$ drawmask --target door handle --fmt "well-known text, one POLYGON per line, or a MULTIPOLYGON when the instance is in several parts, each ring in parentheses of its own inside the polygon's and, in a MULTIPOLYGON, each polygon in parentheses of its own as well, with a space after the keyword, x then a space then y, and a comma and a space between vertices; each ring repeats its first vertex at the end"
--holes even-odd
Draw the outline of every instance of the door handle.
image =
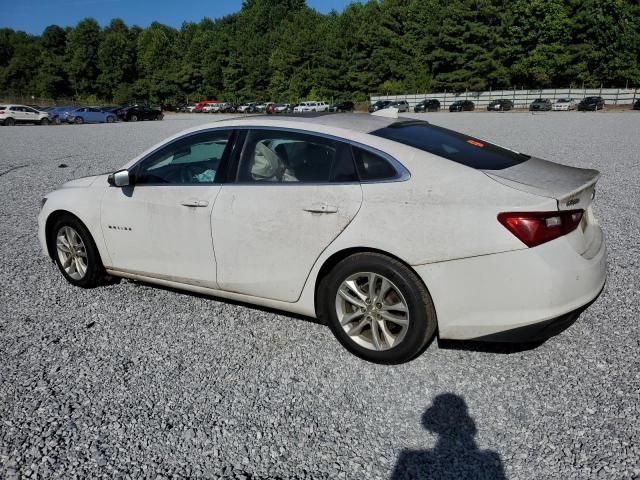
POLYGON ((209 202, 205 200, 188 199, 190 200, 181 201, 181 205, 189 207, 207 207, 209 202))
POLYGON ((338 207, 325 204, 317 204, 305 207, 304 206, 303 210, 311 213, 325 213, 323 214, 335 213, 338 211, 338 207))

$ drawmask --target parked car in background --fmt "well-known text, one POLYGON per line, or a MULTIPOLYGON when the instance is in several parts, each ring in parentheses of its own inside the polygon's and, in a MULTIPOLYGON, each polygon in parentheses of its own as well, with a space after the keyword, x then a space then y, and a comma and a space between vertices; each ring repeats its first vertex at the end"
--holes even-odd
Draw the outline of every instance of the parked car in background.
POLYGON ((296 107, 300 105, 297 103, 292 103, 288 105, 284 113, 294 113, 296 107))
POLYGON ((340 101, 330 105, 328 111, 333 112, 352 112, 354 109, 354 103, 351 101, 340 101))
POLYGON ((599 96, 590 96, 586 97, 579 102, 577 107, 578 111, 587 111, 591 110, 595 111, 600 110, 604 108, 605 102, 603 98, 599 96))
POLYGON ((206 105, 218 103, 219 102, 215 99, 207 99, 209 100, 204 100, 197 103, 196 103, 193 111, 196 113, 201 113, 206 105))
POLYGON ((44 125, 48 125, 50 122, 50 117, 48 112, 41 111, 25 105, 5 104, 0 106, 0 124, 8 126, 24 123, 28 123, 44 125))
POLYGON ((44 108, 42 111, 48 113, 50 123, 58 125, 62 123, 61 116, 63 112, 72 107, 63 107, 52 106, 44 108))
POLYGON ((533 101, 529 106, 529 111, 548 111, 552 110, 552 100, 545 98, 538 98, 533 101))
POLYGON ((203 106, 201 112, 204 113, 213 113, 218 111, 219 109, 219 105, 221 104, 215 103, 211 103, 203 106))
POLYGON ((80 107, 64 111, 61 116, 61 120, 67 123, 73 124, 94 123, 112 123, 116 122, 117 118, 116 114, 112 112, 106 112, 94 107, 80 107))
POLYGON ((436 99, 425 99, 420 102, 414 107, 414 113, 427 112, 436 112, 440 110, 440 102, 436 99))
POLYGON ((303 102, 298 105, 294 110, 295 113, 316 112, 323 112, 328 111, 329 106, 327 102, 306 101, 308 102, 303 102))
POLYGON ((117 115, 121 120, 134 122, 144 120, 163 120, 163 113, 158 109, 150 107, 146 105, 131 105, 117 110, 117 115))
POLYGON ((239 106, 237 110, 240 113, 256 113, 257 111, 257 102, 248 102, 250 103, 245 103, 239 106))
POLYGON ((238 106, 234 103, 229 102, 225 104, 225 106, 220 109, 220 113, 236 113, 237 111, 238 106))
POLYGON ((632 107, 633 110, 640 110, 640 99, 636 100, 632 107))
POLYGON ((368 110, 370 114, 377 111, 388 107, 392 102, 391 100, 379 100, 374 103, 370 105, 368 110))
POLYGON ((487 107, 487 111, 507 111, 511 110, 514 106, 514 104, 511 100, 507 99, 498 99, 490 102, 487 107))
POLYGON ((385 108, 395 108, 397 109, 399 113, 409 112, 410 111, 410 107, 407 101, 403 100, 397 100, 399 101, 394 101, 389 105, 385 108))
POLYGON ((473 101, 467 100, 459 100, 452 103, 449 108, 450 112, 473 111, 475 109, 475 105, 473 101))
POLYGON ((558 99, 553 105, 552 108, 553 111, 567 111, 576 109, 576 104, 575 99, 568 97, 558 99))
POLYGON ((281 113, 285 112, 288 106, 289 105, 281 102, 277 102, 279 103, 269 103, 267 106, 266 110, 265 110, 267 114, 281 113))

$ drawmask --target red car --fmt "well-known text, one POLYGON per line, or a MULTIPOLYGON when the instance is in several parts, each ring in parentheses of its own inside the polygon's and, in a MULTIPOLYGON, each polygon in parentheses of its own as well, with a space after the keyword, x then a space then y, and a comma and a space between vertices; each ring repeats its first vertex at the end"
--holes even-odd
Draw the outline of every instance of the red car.
POLYGON ((202 109, 207 105, 213 104, 217 104, 218 102, 217 100, 213 99, 211 100, 204 100, 197 103, 195 107, 194 112, 198 112, 198 113, 202 112, 202 109))

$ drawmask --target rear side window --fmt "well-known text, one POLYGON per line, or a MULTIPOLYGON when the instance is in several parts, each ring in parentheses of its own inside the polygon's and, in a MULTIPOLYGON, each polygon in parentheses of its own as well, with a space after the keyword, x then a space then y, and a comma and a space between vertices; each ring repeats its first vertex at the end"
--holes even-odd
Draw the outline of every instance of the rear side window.
POLYGON ((252 130, 248 135, 242 152, 237 181, 244 183, 311 183, 354 182, 358 180, 350 153, 350 146, 346 143, 305 133, 274 130, 252 130))
POLYGON ((387 127, 371 132, 371 134, 407 145, 439 156, 475 169, 492 170, 501 170, 524 162, 530 158, 526 155, 491 144, 463 134, 424 122, 408 121, 410 122, 397 122, 387 127))
POLYGON ((359 176, 361 181, 388 180, 397 177, 397 173, 395 169, 386 159, 367 150, 353 146, 353 153, 359 176))

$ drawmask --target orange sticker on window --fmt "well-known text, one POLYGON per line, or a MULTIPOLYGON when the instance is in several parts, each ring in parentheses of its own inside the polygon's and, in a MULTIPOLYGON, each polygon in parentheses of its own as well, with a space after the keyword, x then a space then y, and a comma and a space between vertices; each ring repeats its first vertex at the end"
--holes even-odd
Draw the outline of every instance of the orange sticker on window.
POLYGON ((469 144, 473 145, 477 147, 482 148, 485 146, 484 144, 478 141, 472 139, 468 139, 467 142, 469 144))

